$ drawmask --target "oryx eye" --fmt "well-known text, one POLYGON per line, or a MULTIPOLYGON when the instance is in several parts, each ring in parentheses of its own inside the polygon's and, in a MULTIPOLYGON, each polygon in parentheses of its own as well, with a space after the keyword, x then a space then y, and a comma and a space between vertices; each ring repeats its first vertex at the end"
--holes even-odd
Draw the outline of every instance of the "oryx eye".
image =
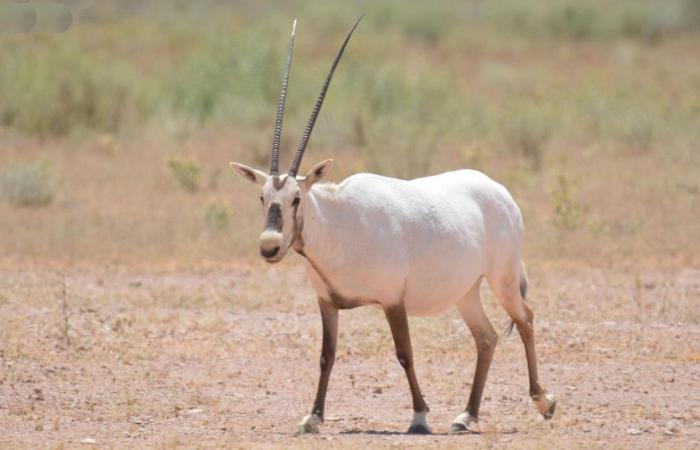
POLYGON ((292 202, 292 206, 298 206, 300 202, 300 197, 295 197, 293 201, 292 202))
POLYGON ((260 195, 260 198, 259 196, 261 204, 264 204, 264 200, 263 195, 260 195))

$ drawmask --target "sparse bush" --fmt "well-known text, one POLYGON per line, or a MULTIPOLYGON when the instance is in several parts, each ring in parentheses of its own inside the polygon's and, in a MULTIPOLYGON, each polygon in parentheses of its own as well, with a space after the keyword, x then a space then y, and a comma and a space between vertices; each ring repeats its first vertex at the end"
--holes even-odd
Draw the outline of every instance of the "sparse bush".
POLYGON ((640 38, 646 41, 653 42, 659 39, 664 30, 664 26, 658 14, 645 8, 634 8, 630 7, 624 11, 623 15, 620 21, 620 32, 625 35, 640 38))
POLYGON ((185 190, 191 193, 197 192, 201 187, 203 175, 203 170, 200 164, 195 161, 176 157, 171 157, 168 162, 168 167, 175 178, 185 190))
POLYGON ((600 31, 600 20, 598 11, 588 6, 580 5, 566 5, 563 9, 555 11, 549 19, 549 25, 554 33, 576 39, 585 39, 591 37, 600 31))
POLYGON ((572 181, 563 174, 560 174, 557 178, 557 183, 554 188, 552 194, 554 205, 554 213, 553 224, 559 231, 571 231, 577 228, 582 223, 587 211, 587 206, 575 199, 572 192, 572 181))
POLYGON ((350 124, 354 121, 355 141, 361 142, 361 155, 366 168, 383 174, 407 178, 426 175, 430 168, 436 142, 440 136, 445 137, 457 123, 458 105, 454 102, 455 90, 449 75, 435 70, 418 70, 411 78, 393 68, 385 68, 381 70, 358 71, 350 76, 347 83, 355 87, 351 90, 365 92, 364 96, 356 96, 347 100, 356 104, 356 109, 362 112, 347 119, 350 124))
MULTIPOLYGON (((693 19, 696 0, 677 0, 673 1, 655 0, 646 1, 623 1, 611 3, 579 2, 565 2, 563 6, 555 7, 544 22, 544 29, 550 34, 557 36, 564 36, 575 40, 612 39, 624 37, 637 39, 654 43, 665 35, 687 31, 697 27, 699 23, 698 19, 693 19)), ((529 28, 536 26, 537 22, 534 17, 530 17, 529 28)), ((530 16, 534 15, 532 7, 530 16)))
POLYGON ((700 0, 685 0, 683 3, 683 16, 686 20, 688 24, 690 29, 696 29, 700 28, 700 0))
POLYGON ((180 69, 174 75, 166 87, 170 105, 174 111, 195 119, 201 124, 221 115, 234 119, 239 123, 247 125, 258 125, 263 119, 267 121, 270 117, 270 105, 274 105, 279 91, 283 46, 272 41, 259 30, 251 30, 237 39, 216 37, 209 37, 204 48, 199 48, 188 56, 180 69))
POLYGON ((544 151, 545 147, 550 136, 550 130, 549 126, 544 118, 535 117, 527 115, 522 115, 507 123, 506 136, 509 147, 515 150, 525 157, 532 169, 537 171, 541 170, 544 151))
POLYGON ((374 19, 380 27, 393 26, 397 27, 406 38, 429 44, 434 44, 450 30, 459 24, 458 19, 448 13, 448 11, 454 10, 454 3, 449 3, 438 9, 429 3, 417 2, 410 8, 406 8, 401 0, 392 2, 383 2, 374 12, 374 19))
POLYGON ((121 62, 102 59, 84 51, 69 41, 55 46, 37 43, 30 45, 31 41, 24 41, 15 46, 8 46, 3 52, 3 63, 0 67, 0 98, 4 99, 0 105, 0 124, 31 134, 42 136, 67 134, 76 129, 88 129, 104 131, 114 131, 120 128, 128 114, 143 114, 141 107, 135 105, 135 94, 138 90, 133 75, 121 62))
POLYGON ((610 233, 611 229, 610 227, 602 218, 594 217, 589 220, 587 224, 589 232, 595 237, 599 237, 610 233))
POLYGON ((646 151, 651 148, 653 142, 654 132, 654 125, 652 119, 646 114, 641 114, 633 113, 623 122, 621 132, 623 141, 634 150, 646 151))
POLYGON ((42 161, 35 161, 30 163, 15 166, 7 169, 0 178, 3 196, 15 206, 32 207, 38 207, 45 206, 51 203, 54 197, 55 182, 53 173, 48 164, 42 161))
POLYGON ((215 231, 221 231, 228 228, 232 214, 230 207, 218 200, 211 200, 206 206, 204 214, 205 222, 209 229, 215 231))

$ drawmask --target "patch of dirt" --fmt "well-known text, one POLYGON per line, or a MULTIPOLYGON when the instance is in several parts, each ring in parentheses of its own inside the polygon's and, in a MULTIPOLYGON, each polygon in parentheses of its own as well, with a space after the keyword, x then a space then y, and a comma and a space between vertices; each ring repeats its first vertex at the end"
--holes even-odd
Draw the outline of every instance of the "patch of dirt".
MULTIPOLYGON (((436 317, 410 319, 418 378, 430 408, 431 437, 403 435, 412 417, 410 396, 403 371, 395 359, 389 330, 380 311, 369 308, 341 312, 338 355, 329 389, 325 421, 318 436, 293 437, 298 422, 311 408, 317 381, 321 329, 315 300, 300 268, 254 267, 202 272, 104 272, 83 269, 62 275, 52 271, 0 271, 0 447, 86 446, 113 447, 218 447, 227 445, 291 447, 455 446, 536 448, 607 447, 695 447, 700 439, 700 271, 621 273, 587 270, 530 269, 531 306, 534 310, 542 384, 559 398, 554 420, 542 420, 528 398, 525 356, 517 333, 500 343, 487 382, 482 409, 482 436, 447 436, 451 421, 466 405, 476 356, 472 339, 455 310, 436 317)), ((486 288, 483 293, 486 310, 497 328, 505 326, 506 316, 486 288)))

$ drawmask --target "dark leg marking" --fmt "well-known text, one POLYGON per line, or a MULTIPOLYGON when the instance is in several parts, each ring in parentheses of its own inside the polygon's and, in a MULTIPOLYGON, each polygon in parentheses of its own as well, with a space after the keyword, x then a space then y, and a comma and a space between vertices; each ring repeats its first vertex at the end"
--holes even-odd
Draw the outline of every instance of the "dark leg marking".
POLYGON ((521 275, 519 284, 519 288, 522 299, 525 300, 527 296, 528 284, 527 278, 524 272, 521 275))
POLYGON ((465 411, 469 417, 467 424, 473 423, 472 428, 468 428, 464 423, 454 422, 451 427, 451 432, 479 432, 478 419, 480 405, 489 369, 494 355, 498 337, 483 309, 479 295, 480 281, 472 289, 468 295, 466 302, 458 304, 458 308, 474 339, 477 350, 477 358, 472 387, 465 411))
POLYGON ((556 403, 552 396, 551 400, 546 397, 548 394, 540 385, 538 381, 538 374, 536 354, 535 350, 534 327, 533 322, 534 314, 523 301, 523 305, 528 319, 524 322, 515 322, 525 348, 528 369, 529 383, 529 394, 538 407, 538 409, 545 419, 551 419, 555 411, 556 403), (554 401, 549 405, 547 410, 540 409, 539 401, 554 401))
MULTIPOLYGON (((407 316, 403 303, 385 308, 384 312, 390 326, 395 345, 396 355, 400 364, 404 369, 407 377, 412 398, 414 412, 422 413, 427 413, 429 409, 421 393, 416 377, 413 364, 413 358, 407 316)), ((431 430, 421 425, 409 427, 408 432, 418 434, 429 434, 431 430)))
POLYGON ((535 347, 534 332, 534 314, 524 302, 523 306, 526 312, 527 317, 527 321, 516 321, 516 325, 524 345, 525 349, 528 368, 528 372, 530 388, 530 396, 533 398, 540 395, 543 391, 538 382, 538 374, 535 347))
POLYGON ((316 396, 311 414, 323 419, 326 394, 330 375, 334 364, 338 331, 338 309, 332 305, 323 300, 319 299, 319 303, 323 328, 322 349, 320 359, 320 377, 316 396))

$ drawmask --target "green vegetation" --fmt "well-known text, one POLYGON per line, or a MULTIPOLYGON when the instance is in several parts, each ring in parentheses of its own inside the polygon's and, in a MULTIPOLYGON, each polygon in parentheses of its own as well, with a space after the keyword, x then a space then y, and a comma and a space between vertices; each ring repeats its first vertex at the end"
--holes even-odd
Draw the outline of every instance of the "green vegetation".
POLYGON ((34 161, 29 163, 15 165, 9 168, 0 174, 0 187, 5 198, 13 204, 18 206, 27 207, 38 207, 45 206, 51 203, 54 197, 55 183, 55 177, 49 165, 43 161, 34 161))
POLYGON ((552 193, 554 205, 554 212, 553 223, 556 228, 561 231, 571 231, 577 228, 582 222, 587 211, 587 207, 575 199, 572 190, 572 181, 563 174, 559 174, 557 181, 552 193))
POLYGON ((197 192, 200 189, 202 181, 202 167, 196 161, 175 157, 171 157, 168 162, 168 167, 175 178, 182 187, 187 191, 191 193, 197 192))
POLYGON ((219 200, 212 200, 206 205, 204 215, 205 221, 208 228, 214 231, 223 231, 228 228, 231 220, 231 208, 229 207, 223 202, 219 200))
MULTIPOLYGON (((554 85, 555 76, 540 73, 554 67, 513 67, 507 58, 496 61, 492 56, 526 54, 532 50, 556 53, 587 51, 589 44, 610 47, 598 56, 629 64, 625 59, 641 57, 657 41, 696 33, 700 28, 698 0, 625 0, 612 4, 602 1, 526 1, 417 3, 408 8, 397 0, 355 4, 332 2, 322 6, 310 1, 295 1, 270 13, 265 6, 247 8, 234 2, 230 9, 207 2, 167 14, 165 3, 134 12, 117 1, 107 2, 111 7, 96 5, 93 20, 86 20, 66 34, 6 36, 0 54, 4 63, 0 67, 0 123, 21 132, 43 136, 68 134, 77 130, 119 131, 161 121, 166 117, 183 117, 199 126, 226 121, 246 133, 267 130, 277 94, 290 17, 297 14, 300 24, 289 109, 292 121, 302 122, 341 35, 361 9, 367 14, 332 92, 334 114, 338 122, 358 116, 365 126, 363 150, 391 147, 397 151, 430 148, 435 134, 462 140, 488 138, 502 132, 496 122, 515 105, 533 101, 556 109, 551 117, 585 124, 596 106, 612 112, 635 109, 634 99, 625 96, 632 90, 636 94, 644 78, 623 71, 554 85), (598 105, 599 98, 572 93, 603 92, 607 104, 598 105), (491 52, 477 67, 470 56, 477 52, 491 52), (496 101, 486 88, 498 89, 509 95, 496 101), (466 79, 476 69, 478 80, 466 79)), ((625 131, 617 136, 624 141, 627 131, 637 135, 639 123, 631 124, 625 113, 606 116, 607 127, 625 131)), ((541 133, 514 139, 530 153, 541 133)), ((671 111, 665 121, 689 119, 694 109, 671 111)), ((568 136, 576 133, 572 128, 554 126, 556 133, 568 136)), ((337 142, 349 136, 324 136, 337 142)), ((661 110, 668 105, 655 103, 649 106, 661 110)), ((369 165, 382 166, 369 156, 369 165)))

